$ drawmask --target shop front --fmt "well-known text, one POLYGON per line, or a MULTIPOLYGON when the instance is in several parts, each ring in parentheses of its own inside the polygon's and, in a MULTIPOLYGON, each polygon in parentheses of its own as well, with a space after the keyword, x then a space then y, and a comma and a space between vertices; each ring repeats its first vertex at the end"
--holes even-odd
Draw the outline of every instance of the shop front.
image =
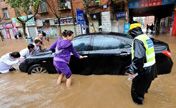
POLYGON ((14 37, 12 36, 16 33, 12 32, 15 30, 13 30, 14 28, 12 24, 13 23, 9 23, 7 24, 3 24, 3 27, 5 31, 5 36, 4 37, 8 39, 10 39, 14 37))
MULTIPOLYGON (((78 35, 81 34, 80 30, 81 32, 80 26, 76 24, 76 26, 75 24, 76 28, 76 34, 74 28, 73 21, 72 17, 67 17, 65 18, 61 18, 60 21, 61 28, 61 33, 63 33, 65 29, 66 30, 70 30, 74 32, 74 35, 78 35)), ((59 27, 59 23, 58 22, 56 18, 55 23, 55 25, 59 27)), ((76 23, 76 19, 75 18, 75 23, 76 23)), ((58 29, 60 30, 59 28, 58 29)))
MULTIPOLYGON (((34 18, 30 19, 30 20, 26 22, 26 26, 25 30, 26 28, 26 32, 28 36, 29 37, 33 37, 33 38, 37 36, 37 30, 35 26, 36 25, 35 22, 34 18)), ((12 18, 12 22, 14 27, 15 32, 18 30, 23 31, 22 26, 19 21, 15 18, 12 18)), ((22 16, 18 18, 25 20, 27 19, 27 16, 22 16)), ((32 17, 34 15, 28 15, 28 18, 32 17)))
POLYGON ((5 38, 7 38, 6 35, 5 31, 2 24, 1 26, 0 24, 0 31, 4 37, 5 38))
POLYGON ((57 38, 58 36, 57 28, 54 23, 54 20, 50 18, 46 19, 37 19, 36 21, 37 27, 36 25, 37 29, 37 35, 38 33, 38 32, 42 31, 45 32, 47 37, 53 38, 57 38))
MULTIPOLYGON (((99 13, 93 13, 95 14, 90 14, 91 18, 95 28, 96 32, 99 32, 99 29, 102 24, 101 21, 101 14, 99 13)), ((93 31, 91 27, 91 24, 89 22, 89 30, 91 34, 93 31)))

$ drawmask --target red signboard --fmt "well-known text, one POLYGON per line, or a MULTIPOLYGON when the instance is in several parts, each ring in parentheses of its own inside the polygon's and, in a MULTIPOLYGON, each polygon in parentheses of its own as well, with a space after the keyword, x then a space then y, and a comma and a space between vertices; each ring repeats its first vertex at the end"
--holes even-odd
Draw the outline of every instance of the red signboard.
POLYGON ((162 0, 141 0, 140 3, 140 7, 145 7, 158 6, 162 4, 162 0))
POLYGON ((174 20, 173 25, 172 28, 173 26, 172 31, 172 36, 175 36, 176 34, 176 10, 174 14, 174 20))
POLYGON ((6 33, 8 39, 11 39, 11 35, 10 34, 9 29, 5 29, 6 33))

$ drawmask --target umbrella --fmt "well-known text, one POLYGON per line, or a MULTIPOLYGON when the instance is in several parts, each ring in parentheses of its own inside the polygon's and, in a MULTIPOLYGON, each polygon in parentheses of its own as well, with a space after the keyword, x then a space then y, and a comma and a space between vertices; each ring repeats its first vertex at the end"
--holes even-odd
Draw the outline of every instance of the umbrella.
POLYGON ((88 28, 88 26, 87 25, 83 25, 82 28, 88 28))

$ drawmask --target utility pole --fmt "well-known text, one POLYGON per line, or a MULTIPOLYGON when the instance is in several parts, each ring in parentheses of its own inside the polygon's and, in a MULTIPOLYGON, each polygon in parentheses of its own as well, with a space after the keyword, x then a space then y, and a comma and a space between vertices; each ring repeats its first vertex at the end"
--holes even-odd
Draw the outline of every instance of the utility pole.
POLYGON ((75 23, 74 13, 73 8, 73 2, 74 1, 70 0, 71 5, 72 17, 73 21, 74 29, 75 36, 77 36, 76 28, 75 23))

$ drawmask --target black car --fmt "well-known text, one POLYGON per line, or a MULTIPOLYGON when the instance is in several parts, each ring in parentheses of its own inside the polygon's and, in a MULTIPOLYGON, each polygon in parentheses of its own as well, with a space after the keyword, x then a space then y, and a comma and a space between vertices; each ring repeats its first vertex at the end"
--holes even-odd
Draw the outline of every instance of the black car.
MULTIPOLYGON (((115 75, 124 75, 128 69, 129 66, 131 62, 131 47, 132 41, 133 39, 129 36, 124 34, 116 33, 95 33, 91 34, 82 35, 75 37, 73 41, 72 42, 75 49, 80 55, 84 56, 88 56, 89 57, 83 59, 79 59, 73 56, 72 54, 71 59, 69 66, 73 74, 77 74, 88 75, 93 74, 100 75, 104 74, 115 75)), ((53 60, 54 54, 50 51, 46 51, 38 54, 27 57, 24 62, 20 64, 20 70, 23 72, 27 72, 28 74, 35 73, 41 73, 45 72, 52 73, 57 73, 54 66, 53 65, 53 60)), ((158 74, 163 74, 170 73, 173 65, 173 63, 170 57, 170 50, 168 44, 165 43, 154 39, 152 39, 154 43, 154 45, 156 56, 156 62, 157 66, 158 74)))

